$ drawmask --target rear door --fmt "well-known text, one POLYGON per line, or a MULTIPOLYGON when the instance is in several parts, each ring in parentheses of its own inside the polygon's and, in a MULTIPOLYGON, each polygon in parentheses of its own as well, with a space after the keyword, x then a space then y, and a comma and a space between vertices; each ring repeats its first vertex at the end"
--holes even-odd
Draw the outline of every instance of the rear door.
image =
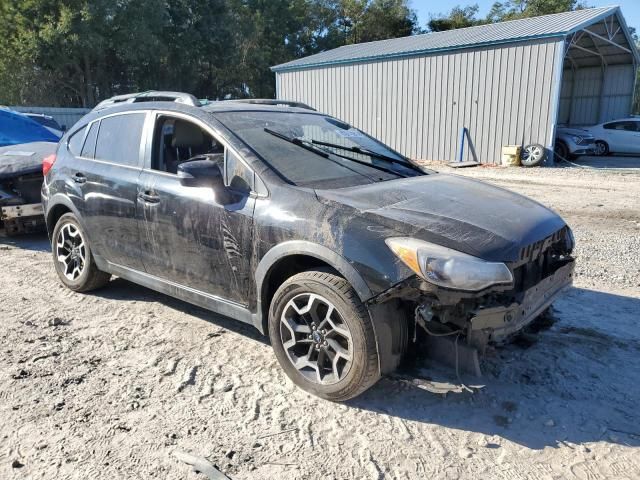
POLYGON ((136 202, 138 190, 138 179, 142 170, 144 147, 142 139, 147 112, 135 111, 106 116, 89 124, 79 160, 70 174, 81 195, 80 210, 95 254, 112 263, 143 271, 143 264, 140 258, 140 246, 136 212, 136 202))
POLYGON ((625 120, 621 121, 611 122, 603 125, 603 130, 605 139, 609 145, 610 152, 621 153, 636 153, 640 152, 640 133, 638 130, 638 122, 625 120))

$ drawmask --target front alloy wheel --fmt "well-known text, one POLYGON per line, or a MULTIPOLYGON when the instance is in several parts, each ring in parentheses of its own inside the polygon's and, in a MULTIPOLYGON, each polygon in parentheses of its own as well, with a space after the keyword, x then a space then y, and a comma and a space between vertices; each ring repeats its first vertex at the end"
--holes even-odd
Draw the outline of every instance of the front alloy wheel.
POLYGON ((319 295, 311 293, 302 293, 293 298, 286 304, 280 319, 280 337, 286 353, 293 366, 309 381, 327 385, 336 383, 346 376, 352 364, 352 348, 353 342, 350 330, 341 317, 334 305, 327 299, 319 295))
POLYGON ((380 377, 377 345, 372 321, 368 311, 348 282, 333 272, 318 270, 299 273, 285 280, 276 291, 271 301, 269 312, 269 334, 274 351, 280 365, 291 380, 299 387, 322 398, 334 401, 343 401, 355 397, 373 385, 380 377))

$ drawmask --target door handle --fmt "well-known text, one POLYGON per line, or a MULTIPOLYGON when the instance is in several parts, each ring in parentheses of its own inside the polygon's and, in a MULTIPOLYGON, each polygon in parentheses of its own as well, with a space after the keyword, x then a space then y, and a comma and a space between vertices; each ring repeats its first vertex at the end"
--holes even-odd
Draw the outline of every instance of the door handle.
POLYGON ((73 180, 77 183, 84 183, 88 180, 87 179, 85 175, 79 172, 78 172, 73 176, 73 180))
POLYGON ((146 190, 138 193, 138 197, 143 201, 147 203, 153 203, 151 204, 159 203, 160 199, 160 197, 150 190, 146 190))

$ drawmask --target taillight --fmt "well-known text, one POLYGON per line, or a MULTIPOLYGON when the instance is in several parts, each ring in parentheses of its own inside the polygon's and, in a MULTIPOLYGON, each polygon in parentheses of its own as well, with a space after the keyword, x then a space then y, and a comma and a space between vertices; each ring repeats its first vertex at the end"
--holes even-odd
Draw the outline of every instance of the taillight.
POLYGON ((56 160, 56 154, 53 154, 49 155, 43 159, 42 168, 43 175, 47 175, 48 171, 49 172, 56 160))

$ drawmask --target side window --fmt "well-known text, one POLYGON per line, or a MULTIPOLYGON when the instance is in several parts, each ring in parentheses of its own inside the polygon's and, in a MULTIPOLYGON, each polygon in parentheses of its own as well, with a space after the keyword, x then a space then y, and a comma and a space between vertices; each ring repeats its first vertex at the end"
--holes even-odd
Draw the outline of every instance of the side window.
POLYGON ((81 156, 87 158, 94 158, 97 136, 100 121, 95 121, 97 122, 92 123, 87 134, 87 136, 81 151, 81 156))
POLYGON ((140 145, 143 126, 146 114, 144 113, 135 113, 133 114, 124 114, 103 118, 100 123, 95 153, 95 158, 127 166, 138 166, 140 157, 140 145))
POLYGON ((231 151, 228 148, 225 152, 225 184, 231 188, 238 191, 248 192, 254 189, 254 173, 231 151))
POLYGON ((637 122, 627 121, 623 121, 619 122, 614 122, 607 124, 603 125, 603 128, 611 130, 633 131, 637 131, 637 122))
POLYGON ((198 125, 182 118, 162 115, 157 118, 154 130, 153 147, 151 162, 151 169, 169 173, 176 174, 178 165, 186 161, 205 158, 218 162, 222 170, 223 162, 224 146, 198 125))
POLYGON ((79 130, 71 136, 68 142, 68 148, 71 153, 75 156, 79 156, 81 152, 82 147, 85 135, 86 127, 79 130))

